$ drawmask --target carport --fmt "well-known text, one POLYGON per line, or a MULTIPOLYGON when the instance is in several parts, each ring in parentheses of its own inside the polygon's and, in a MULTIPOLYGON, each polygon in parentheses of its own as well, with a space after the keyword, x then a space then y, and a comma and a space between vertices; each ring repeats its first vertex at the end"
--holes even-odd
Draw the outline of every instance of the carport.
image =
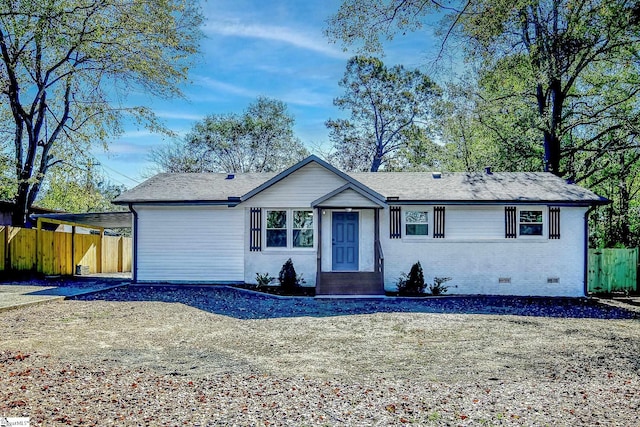
POLYGON ((56 213, 31 215, 36 223, 37 267, 39 271, 45 274, 102 275, 120 275, 131 272, 132 256, 132 242, 130 237, 105 235, 105 229, 122 228, 132 228, 133 220, 132 212, 56 213), (51 231, 51 225, 60 226, 65 226, 65 232, 59 232, 51 231))

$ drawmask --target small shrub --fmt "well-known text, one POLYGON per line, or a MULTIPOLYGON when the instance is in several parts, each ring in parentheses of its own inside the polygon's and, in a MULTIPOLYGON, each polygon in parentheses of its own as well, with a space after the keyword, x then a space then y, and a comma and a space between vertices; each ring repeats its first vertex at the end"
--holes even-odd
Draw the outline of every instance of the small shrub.
POLYGON ((424 294, 425 287, 423 271, 420 262, 416 262, 411 269, 409 275, 403 273, 399 278, 397 286, 399 295, 408 296, 415 296, 424 294))
POLYGON ((302 275, 298 276, 293 265, 291 258, 289 258, 283 265, 278 277, 278 280, 283 291, 288 292, 293 292, 299 287, 301 283, 305 283, 304 278, 303 280, 302 275))
POLYGON ((259 274, 261 273, 256 273, 256 277, 257 287, 259 288, 261 287, 268 286, 275 278, 269 275, 269 273, 259 274))
POLYGON ((429 285, 429 290, 431 294, 435 296, 444 294, 448 291, 448 287, 443 284, 453 279, 449 277, 434 277, 434 283, 431 285, 429 285))

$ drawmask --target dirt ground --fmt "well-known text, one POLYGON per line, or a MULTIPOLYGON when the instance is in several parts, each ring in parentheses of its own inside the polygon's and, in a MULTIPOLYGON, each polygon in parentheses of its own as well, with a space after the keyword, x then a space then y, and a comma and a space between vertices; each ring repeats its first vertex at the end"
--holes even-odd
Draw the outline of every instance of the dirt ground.
POLYGON ((451 425, 605 425, 635 425, 640 408, 640 320, 572 319, 520 316, 411 313, 379 313, 322 317, 288 317, 248 320, 211 313, 181 303, 149 302, 63 301, 0 313, 0 403, 0 414, 31 417, 35 425, 176 425, 180 424, 295 425, 307 424, 380 425, 409 423, 451 425), (326 397, 335 390, 350 390, 352 401, 339 394, 329 401, 326 397), (145 395, 136 384, 145 384, 148 389, 145 395), (365 390, 372 390, 376 397, 365 397, 365 390), (241 393, 238 398, 229 400, 229 393, 241 393), (295 403, 288 413, 281 408, 295 403), (220 390, 227 390, 225 401, 220 390))

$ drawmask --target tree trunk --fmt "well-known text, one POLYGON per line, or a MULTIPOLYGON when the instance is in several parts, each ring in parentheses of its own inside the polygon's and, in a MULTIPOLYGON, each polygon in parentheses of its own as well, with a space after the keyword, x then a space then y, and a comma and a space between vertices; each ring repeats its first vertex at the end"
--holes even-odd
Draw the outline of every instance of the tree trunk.
POLYGON ((550 101, 549 103, 541 84, 538 84, 536 94, 538 106, 538 112, 542 120, 546 125, 543 134, 544 139, 543 143, 544 147, 544 170, 559 176, 563 175, 560 169, 561 155, 561 142, 558 133, 560 124, 562 120, 562 110, 565 97, 562 91, 562 83, 560 79, 551 79, 549 86, 550 101))
POLYGON ((382 163, 382 156, 377 153, 374 156, 373 160, 371 165, 370 172, 378 172, 378 170, 382 163))
POLYGON ((28 205, 28 196, 29 184, 25 182, 21 182, 18 186, 18 190, 15 199, 15 203, 12 214, 12 225, 16 227, 24 227, 29 206, 28 205))
POLYGON ((560 156, 561 158, 560 142, 558 137, 556 134, 549 131, 544 131, 544 162, 545 172, 550 172, 556 175, 561 176, 560 167, 560 156))
POLYGON ((618 228, 619 236, 619 242, 625 246, 623 247, 630 247, 631 240, 630 231, 630 221, 629 214, 630 206, 629 201, 630 197, 625 179, 623 176, 619 185, 620 191, 619 222, 618 228))

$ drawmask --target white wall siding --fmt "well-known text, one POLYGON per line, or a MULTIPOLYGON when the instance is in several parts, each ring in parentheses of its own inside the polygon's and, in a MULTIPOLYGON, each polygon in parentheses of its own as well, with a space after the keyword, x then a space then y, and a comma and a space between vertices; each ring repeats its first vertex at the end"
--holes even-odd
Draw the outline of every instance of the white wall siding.
POLYGON ((143 282, 232 282, 244 280, 244 214, 242 208, 212 207, 153 207, 135 206, 138 215, 137 280, 143 282))
MULTIPOLYGON (((390 291, 396 290, 397 280, 401 273, 408 273, 413 263, 420 261, 424 271, 425 280, 431 284, 434 277, 451 277, 449 294, 543 295, 548 296, 584 296, 585 248, 584 215, 587 208, 561 207, 561 239, 550 239, 546 237, 506 239, 502 238, 454 238, 453 226, 457 223, 461 225, 475 223, 473 209, 458 209, 446 206, 447 233, 444 239, 390 239, 388 229, 389 217, 387 208, 381 218, 383 230, 381 236, 385 260, 385 288, 390 291), (455 217, 465 210, 469 217, 467 221, 455 217), (511 283, 500 283, 500 278, 509 279, 511 283), (558 283, 549 283, 549 279, 558 279, 558 283), (449 215, 452 211, 456 211, 452 219, 449 215)), ((504 207, 498 206, 480 211, 480 217, 490 217, 490 209, 494 209, 496 217, 504 217, 504 207)), ((472 234, 469 229, 464 236, 472 234)))
POLYGON ((339 188, 347 182, 335 174, 321 166, 314 163, 310 163, 290 175, 286 178, 259 193, 247 201, 244 205, 256 207, 291 208, 310 207, 311 202, 339 188))

